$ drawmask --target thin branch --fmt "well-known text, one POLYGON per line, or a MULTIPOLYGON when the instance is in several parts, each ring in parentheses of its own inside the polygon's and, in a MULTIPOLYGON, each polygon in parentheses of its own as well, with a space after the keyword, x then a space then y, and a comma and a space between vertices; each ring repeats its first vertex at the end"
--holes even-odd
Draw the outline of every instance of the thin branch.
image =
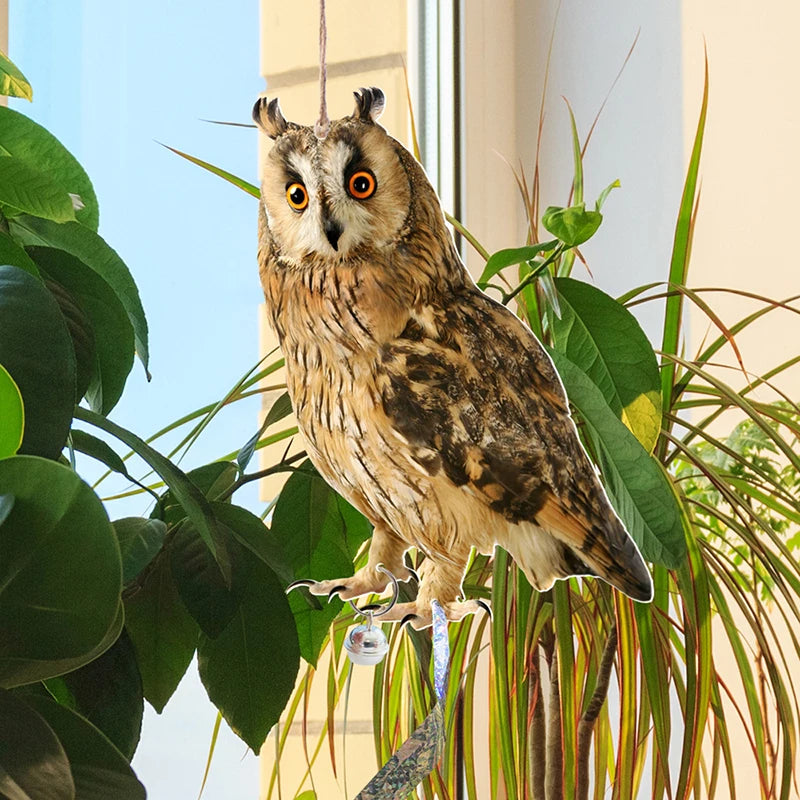
POLYGON ((270 475, 282 472, 291 471, 291 464, 307 456, 306 451, 302 451, 288 458, 283 458, 279 463, 259 471, 242 475, 218 500, 224 501, 231 497, 236 491, 244 485, 250 482, 261 479, 270 475))
POLYGON ((589 800, 589 766, 591 741, 597 719, 608 694, 611 672, 613 667, 617 644, 617 629, 615 621, 611 628, 601 659, 596 688, 586 709, 579 723, 577 733, 577 773, 576 796, 577 800, 589 800))

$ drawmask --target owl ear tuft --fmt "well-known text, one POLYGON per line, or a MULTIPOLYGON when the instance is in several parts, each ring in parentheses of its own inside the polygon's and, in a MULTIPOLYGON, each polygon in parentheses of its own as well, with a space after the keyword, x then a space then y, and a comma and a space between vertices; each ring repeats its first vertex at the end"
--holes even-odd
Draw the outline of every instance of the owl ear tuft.
POLYGON ((376 87, 362 88, 354 93, 356 103, 353 117, 359 119, 364 122, 376 122, 382 113, 385 107, 385 96, 382 90, 376 87))
POLYGON ((261 96, 256 102, 253 108, 252 116, 258 127, 270 138, 275 139, 287 131, 288 125, 280 109, 277 97, 269 101, 267 97, 261 96))

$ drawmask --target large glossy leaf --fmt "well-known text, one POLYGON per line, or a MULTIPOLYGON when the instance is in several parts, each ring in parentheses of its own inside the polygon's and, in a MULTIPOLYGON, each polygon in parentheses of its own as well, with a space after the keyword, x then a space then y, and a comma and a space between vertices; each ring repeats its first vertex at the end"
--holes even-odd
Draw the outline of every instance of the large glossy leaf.
POLYGON ((267 565, 277 576, 284 586, 288 585, 294 578, 293 572, 286 559, 283 549, 273 533, 260 518, 242 507, 226 503, 212 503, 212 509, 219 522, 228 529, 235 539, 267 565))
POLYGON ((0 459, 16 454, 22 442, 25 422, 23 400, 18 387, 6 369, 0 363, 0 419, 2 423, 0 427, 0 459))
POLYGON ((160 475, 195 526, 217 561, 228 584, 230 580, 230 565, 226 560, 226 550, 217 544, 218 534, 216 520, 205 497, 193 482, 178 467, 135 434, 104 417, 81 407, 76 407, 75 417, 92 424, 116 437, 130 447, 160 475))
MULTIPOLYGON (((202 495, 209 501, 214 501, 230 490, 235 480, 237 473, 236 465, 228 461, 216 461, 191 470, 185 474, 187 478, 202 495)), ((186 518, 188 514, 171 489, 162 495, 158 508, 154 511, 154 515, 160 515, 168 525, 173 525, 186 518)))
POLYGON ((19 388, 25 405, 26 425, 21 452, 56 459, 66 442, 75 402, 75 356, 69 333, 58 304, 39 279, 17 267, 0 265, 0 360, 19 388))
POLYGON ((14 800, 73 800, 75 796, 75 787, 66 753, 56 734, 42 716, 24 700, 5 690, 0 689, 0 796, 14 800))
POLYGON ((79 713, 101 731, 128 760, 132 758, 140 737, 144 706, 141 680, 136 662, 135 652, 127 634, 123 631, 113 646, 100 656, 81 668, 47 682, 47 687, 63 704, 65 698, 69 707, 79 713))
POLYGON ((135 579, 160 551, 163 544, 167 528, 163 521, 156 519, 147 519, 135 517, 128 517, 113 522, 113 527, 118 539, 122 559, 123 583, 127 583, 135 579))
MULTIPOLYGON (((291 475, 280 495, 273 514, 272 534, 282 547, 296 578, 309 578, 317 581, 353 575, 353 559, 359 546, 370 534, 371 528, 364 518, 335 493, 307 462, 291 475)), ((341 608, 341 602, 335 599, 314 609, 300 593, 294 592, 289 598, 296 621, 302 656, 308 663, 315 664, 331 623, 341 608)))
POLYGON ((47 176, 66 193, 77 196, 82 207, 70 214, 69 219, 76 218, 79 222, 96 231, 98 226, 99 213, 97 199, 89 177, 80 164, 55 136, 28 117, 11 109, 0 107, 0 147, 29 166, 46 172, 47 176))
POLYGON ((75 396, 78 401, 86 394, 96 369, 97 354, 94 328, 89 317, 76 297, 67 289, 43 273, 41 279, 58 304, 69 332, 74 351, 76 366, 76 387, 75 396))
POLYGON ((159 714, 174 692, 192 660, 197 644, 199 628, 186 609, 179 596, 173 580, 168 558, 163 556, 156 559, 144 577, 141 587, 125 599, 125 618, 126 628, 134 646, 138 668, 141 676, 144 696, 159 714))
POLYGON ((91 408, 99 413, 109 414, 121 395, 134 360, 134 338, 133 329, 126 312, 116 293, 106 280, 76 257, 55 248, 34 246, 29 248, 28 252, 42 272, 65 288, 75 297, 90 321, 94 332, 95 346, 94 368, 86 395, 91 408))
POLYGON ((176 526, 170 541, 169 551, 172 573, 182 601, 205 635, 214 638, 223 631, 238 609, 241 591, 255 557, 238 542, 224 525, 219 525, 218 545, 225 548, 231 568, 231 582, 227 585, 217 564, 196 528, 187 518, 176 526))
POLYGON ((602 475, 611 502, 646 560, 672 568, 679 566, 685 558, 686 548, 679 507, 668 478, 660 465, 641 445, 610 409, 602 393, 586 374, 558 351, 549 350, 571 401, 585 423, 584 429, 598 457, 602 475))
POLYGON ((0 232, 0 264, 16 266, 21 268, 35 276, 39 275, 38 270, 33 262, 22 247, 17 244, 12 238, 4 233, 0 232))
POLYGON ((558 278, 556 282, 560 298, 561 317, 550 320, 555 347, 584 372, 597 385, 611 408, 637 438, 648 452, 652 452, 659 435, 661 423, 660 377, 654 351, 637 320, 626 308, 600 290, 587 283, 569 278, 558 278))
POLYGON ((70 434, 73 450, 83 453, 99 461, 112 470, 121 474, 130 480, 133 481, 122 458, 105 441, 82 430, 73 428, 70 434))
MULTIPOLYGON (((0 156, 0 206, 17 213, 30 214, 58 223, 74 220, 75 216, 72 201, 68 193, 46 172, 18 158, 10 156, 0 156)), ((0 111, 8 111, 0 105, 0 111)))
POLYGON ((29 83, 23 74, 16 66, 6 55, 0 52, 0 95, 18 97, 25 99, 32 100, 32 90, 29 83))
POLYGON ((201 635, 198 651, 198 664, 201 679, 211 700, 219 709, 230 726, 254 752, 258 753, 269 731, 278 720, 292 692, 299 666, 299 646, 293 618, 283 589, 270 569, 257 561, 251 570, 236 613, 218 637, 214 639, 201 635))
POLYGON ((121 584, 120 550, 102 504, 89 486, 68 468, 48 460, 25 455, 0 460, 0 494, 12 494, 16 501, 0 529, 0 685, 8 687, 52 677, 78 667, 97 655, 98 645, 110 646, 107 635, 118 624, 121 584))
POLYGON ((146 792, 125 758, 105 735, 82 716, 66 707, 42 696, 30 696, 25 699, 44 719, 57 736, 67 756, 74 781, 76 800, 145 800, 146 792))
POLYGON ((147 370, 149 358, 147 322, 136 285, 128 268, 119 256, 98 234, 78 223, 56 224, 47 220, 23 215, 9 221, 13 237, 26 246, 40 245, 62 249, 79 259, 103 278, 113 289, 125 309, 134 331, 136 351, 147 370))

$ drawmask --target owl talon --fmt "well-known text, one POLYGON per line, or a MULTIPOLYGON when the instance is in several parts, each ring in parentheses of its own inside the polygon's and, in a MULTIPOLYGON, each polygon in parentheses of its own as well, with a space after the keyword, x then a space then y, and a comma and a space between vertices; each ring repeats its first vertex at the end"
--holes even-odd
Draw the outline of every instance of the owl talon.
POLYGON ((493 620, 493 613, 490 605, 484 601, 480 599, 476 599, 474 602, 483 609, 488 616, 490 620, 493 620))
POLYGON ((302 587, 309 587, 314 586, 316 582, 312 580, 308 579, 301 579, 295 581, 291 583, 286 587, 285 592, 287 594, 296 589, 302 587))
POLYGON ((418 618, 418 615, 414 613, 409 613, 404 616, 400 621, 400 627, 403 627, 414 620, 418 618))
POLYGON ((331 589, 328 593, 328 603, 332 600, 334 596, 337 596, 339 592, 344 591, 347 589, 346 585, 337 585, 331 589))

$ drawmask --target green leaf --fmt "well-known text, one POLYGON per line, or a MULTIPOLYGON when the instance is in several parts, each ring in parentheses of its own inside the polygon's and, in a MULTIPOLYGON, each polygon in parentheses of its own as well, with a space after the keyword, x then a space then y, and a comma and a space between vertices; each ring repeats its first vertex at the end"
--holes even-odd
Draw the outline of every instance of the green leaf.
POLYGON ((21 451, 54 459, 58 457, 66 441, 75 403, 75 356, 69 333, 58 304, 39 279, 17 267, 0 265, 0 360, 19 388, 25 406, 26 424, 21 451))
POLYGON ((509 266, 523 263, 531 260, 541 253, 552 251, 558 244, 557 240, 550 241, 524 247, 505 249, 498 251, 490 256, 482 273, 477 283, 480 288, 484 288, 491 279, 503 269, 509 266))
POLYGON ((132 479, 122 458, 103 440, 79 429, 72 429, 70 433, 73 449, 99 461, 113 471, 117 472, 130 480, 132 479))
POLYGON ((230 564, 225 561, 225 551, 217 546, 218 533, 215 519, 205 497, 190 479, 168 459, 159 453, 138 436, 102 416, 81 407, 75 407, 76 418, 92 424, 116 437, 130 447, 160 475, 197 529, 219 565, 226 582, 230 582, 230 564))
POLYGON ((9 58, 0 51, 0 95, 7 96, 18 97, 32 101, 32 89, 28 81, 23 74, 9 58))
POLYGON ((141 679, 137 666, 134 649, 129 637, 124 630, 114 645, 99 657, 77 670, 47 682, 49 691, 53 692, 55 682, 62 682, 64 691, 70 698, 69 708, 76 711, 101 731, 128 760, 132 758, 139 742, 144 708, 141 679))
MULTIPOLYGON (((693 229, 693 222, 697 192, 697 186, 707 112, 709 83, 707 53, 704 58, 705 68, 703 97, 692 150, 684 185, 675 231, 670 265, 669 280, 670 286, 685 285, 689 266, 693 229)), ((673 385, 675 381, 676 364, 668 357, 680 353, 680 343, 684 297, 683 292, 675 292, 666 298, 664 325, 661 351, 665 354, 662 358, 661 380, 662 384, 662 403, 665 414, 671 411, 673 385)))
POLYGON ((593 236, 602 222, 602 214, 597 211, 586 211, 584 202, 567 208, 551 206, 547 208, 542 218, 542 225, 568 247, 574 247, 583 243, 593 236))
POLYGON ((28 255, 23 248, 19 246, 16 242, 4 233, 0 232, 0 264, 16 266, 28 272, 34 276, 39 278, 39 273, 35 264, 28 255))
POLYGON ((0 525, 2 525, 8 517, 14 505, 15 499, 13 494, 0 494, 0 525))
POLYGON ((59 140, 43 127, 24 115, 11 109, 0 107, 0 147, 12 156, 20 160, 30 167, 44 173, 68 197, 70 213, 64 220, 75 219, 95 232, 98 227, 99 213, 97 199, 89 177, 81 165, 59 140), (70 195, 76 195, 82 205, 76 211, 70 195))
POLYGON ((241 585, 246 584, 246 577, 254 557, 230 533, 223 525, 219 525, 218 545, 225 548, 227 559, 231 566, 231 584, 227 586, 218 566, 194 525, 187 518, 176 527, 170 541, 169 551, 172 574, 182 601, 205 635, 214 639, 222 632, 233 617, 239 606, 241 585))
POLYGON ((548 348, 571 401, 585 423, 584 430, 597 454, 602 475, 610 500, 645 559, 672 568, 679 566, 685 558, 686 548, 679 507, 670 483, 660 464, 646 452, 638 441, 609 408, 601 392, 584 372, 559 352, 548 348))
POLYGON ((93 491, 72 470, 49 460, 27 456, 16 456, 0 461, 0 494, 13 494, 16 503, 0 529, 0 685, 9 687, 50 677, 64 672, 67 661, 73 669, 87 662, 117 622, 121 588, 121 565, 118 545, 102 504, 93 491))
POLYGON ((101 731, 80 715, 50 699, 40 696, 28 696, 27 701, 45 720, 58 737, 66 753, 75 785, 75 800, 145 800, 146 792, 125 758, 101 731))
POLYGON ((5 690, 0 689, 0 796, 14 800, 74 800, 75 788, 67 755, 58 737, 44 718, 24 700, 5 690))
POLYGON ((292 407, 288 392, 285 392, 277 398, 270 408, 262 424, 257 432, 242 448, 238 454, 236 459, 240 472, 243 473, 252 458, 259 440, 266 430, 273 424, 283 419, 292 413, 292 407))
POLYGON ((556 283, 561 300, 562 318, 550 320, 555 348, 583 371, 601 391, 607 403, 648 452, 652 452, 660 432, 661 416, 660 379, 657 362, 653 349, 635 317, 623 306, 600 290, 584 282, 568 278, 557 278, 556 283))
POLYGON ((23 215, 8 221, 14 238, 25 246, 40 245, 62 249, 79 259, 103 278, 113 289, 125 309, 134 331, 136 351, 146 370, 149 360, 147 323, 137 288, 128 268, 113 249, 97 234, 80 224, 73 222, 60 225, 45 220, 23 215))
POLYGON ((292 693, 299 666, 299 647, 293 617, 283 590, 274 574, 263 564, 256 562, 251 570, 236 614, 217 638, 211 639, 201 634, 198 652, 198 663, 200 676, 211 700, 219 709, 234 732, 257 754, 271 729, 278 720, 292 693))
POLYGON ((80 400, 86 393, 92 380, 96 362, 96 345, 94 329, 91 320, 84 310, 81 304, 71 292, 45 274, 41 274, 41 278, 48 291, 52 294, 58 305, 68 329, 73 347, 76 365, 76 399, 80 400))
POLYGON ((166 535, 167 527, 165 523, 157 519, 147 519, 135 517, 127 517, 113 522, 113 527, 118 540, 121 554, 123 583, 126 584, 135 579, 160 551, 166 535))
POLYGON ((218 521, 227 528, 238 541, 272 570, 278 577, 284 587, 294 580, 294 575, 286 560, 282 547, 272 532, 258 516, 241 507, 227 503, 212 503, 213 512, 218 521))
POLYGON ((114 407, 122 394, 127 377, 133 365, 134 355, 134 332, 126 312, 116 293, 105 279, 74 256, 62 250, 46 247, 28 247, 28 252, 42 272, 69 292, 89 319, 94 337, 94 361, 86 397, 93 411, 107 415, 114 407))
MULTIPOLYGON (((10 156, 0 156, 0 204, 15 212, 29 214, 59 223, 74 220, 75 214, 70 196, 48 173, 40 170, 21 159, 10 156)), ((0 106, 0 111, 7 111, 0 106)))
POLYGON ((616 179, 605 188, 599 195, 595 205, 595 211, 600 212, 608 196, 613 189, 622 187, 619 179, 616 179))
MULTIPOLYGON (((236 465, 229 461, 216 461, 191 470, 185 475, 188 479, 205 498, 210 501, 216 500, 228 492, 233 485, 237 474, 236 465)), ((171 489, 160 498, 159 508, 154 511, 154 515, 160 514, 166 523, 171 526, 176 524, 187 517, 187 513, 174 494, 171 489)))
POLYGON ((0 427, 0 459, 16 454, 23 440, 25 418, 23 401, 18 387, 6 369, 0 363, 0 419, 2 423, 0 427))
MULTIPOLYGON (((358 547, 371 532, 369 524, 330 488, 306 461, 303 466, 292 474, 281 492, 273 513, 272 534, 281 545, 296 578, 310 578, 317 581, 353 575, 353 560, 358 547)), ((289 600, 296 620, 302 656, 309 664, 315 664, 331 623, 341 608, 341 601, 335 599, 317 609, 311 607, 305 598, 294 591, 289 600)))
POLYGON ((260 194, 258 187, 222 169, 191 155, 190 155, 162 143, 161 144, 167 149, 179 156, 222 178, 232 184, 254 197, 259 198, 260 194))
POLYGON ((192 660, 197 644, 199 629, 180 599, 172 577, 168 558, 159 556, 148 571, 140 589, 125 598, 125 624, 136 653, 136 660, 141 677, 144 696, 159 714, 174 692, 192 660))

